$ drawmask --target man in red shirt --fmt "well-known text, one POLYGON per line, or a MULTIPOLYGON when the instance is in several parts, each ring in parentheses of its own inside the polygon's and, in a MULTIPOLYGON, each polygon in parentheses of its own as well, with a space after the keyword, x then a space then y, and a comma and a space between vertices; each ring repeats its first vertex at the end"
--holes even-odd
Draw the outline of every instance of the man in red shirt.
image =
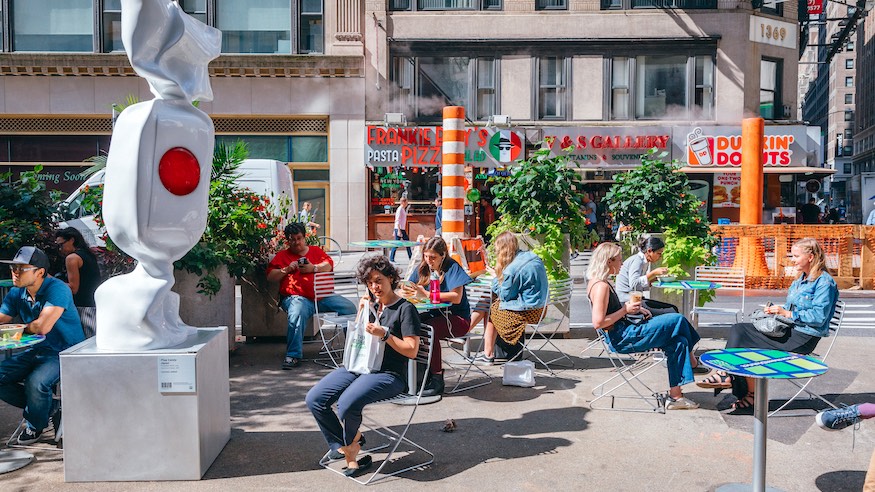
POLYGON ((339 295, 331 295, 315 300, 314 273, 333 271, 333 262, 321 248, 308 246, 305 239, 305 226, 297 221, 287 225, 284 232, 289 247, 279 252, 270 262, 266 270, 268 282, 280 282, 279 291, 281 307, 286 311, 288 319, 287 350, 282 366, 285 371, 298 366, 303 355, 303 333, 307 323, 316 311, 316 301, 321 312, 335 312, 341 315, 355 314, 357 306, 349 300, 339 295))

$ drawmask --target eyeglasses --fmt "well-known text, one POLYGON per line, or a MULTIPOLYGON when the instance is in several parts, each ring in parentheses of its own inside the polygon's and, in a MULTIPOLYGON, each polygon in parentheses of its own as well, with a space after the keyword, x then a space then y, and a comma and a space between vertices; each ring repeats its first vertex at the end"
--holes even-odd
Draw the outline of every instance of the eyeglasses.
POLYGON ((15 274, 19 275, 24 272, 36 270, 40 267, 28 267, 26 268, 20 265, 10 265, 10 271, 15 274))

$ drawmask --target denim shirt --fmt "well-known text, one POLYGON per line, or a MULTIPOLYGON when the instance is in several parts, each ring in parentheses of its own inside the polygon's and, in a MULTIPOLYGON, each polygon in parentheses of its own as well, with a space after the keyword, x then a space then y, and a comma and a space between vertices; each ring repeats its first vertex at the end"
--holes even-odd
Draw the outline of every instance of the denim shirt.
POLYGON ((794 328, 802 333, 814 336, 823 337, 829 336, 829 323, 834 313, 839 294, 837 286, 833 278, 827 272, 823 272, 815 279, 810 282, 804 274, 793 282, 789 288, 787 299, 783 307, 791 312, 795 324, 794 328))
POLYGON ((542 307, 546 304, 548 296, 548 281, 545 268, 541 259, 530 251, 519 251, 511 263, 505 267, 502 273, 503 280, 493 279, 492 286, 492 291, 499 297, 501 310, 518 311, 525 311, 542 307))

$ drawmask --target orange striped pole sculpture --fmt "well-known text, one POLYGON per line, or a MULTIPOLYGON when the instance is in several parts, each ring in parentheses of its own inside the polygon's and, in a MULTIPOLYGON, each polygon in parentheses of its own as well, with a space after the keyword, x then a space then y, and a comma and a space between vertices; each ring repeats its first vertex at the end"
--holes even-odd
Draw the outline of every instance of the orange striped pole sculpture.
POLYGON ((443 107, 442 169, 442 237, 451 245, 454 238, 462 238, 464 234, 464 213, 465 179, 464 175, 465 127, 465 108, 460 106, 443 107))

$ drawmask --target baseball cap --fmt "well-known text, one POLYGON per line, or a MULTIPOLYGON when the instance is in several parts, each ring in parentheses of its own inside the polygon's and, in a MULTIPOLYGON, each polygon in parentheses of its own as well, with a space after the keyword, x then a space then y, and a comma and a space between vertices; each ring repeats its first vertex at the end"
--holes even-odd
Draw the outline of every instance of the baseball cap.
POLYGON ((45 252, 33 246, 25 246, 20 248, 12 260, 0 260, 0 263, 25 265, 27 264, 48 270, 50 267, 50 262, 45 252))

